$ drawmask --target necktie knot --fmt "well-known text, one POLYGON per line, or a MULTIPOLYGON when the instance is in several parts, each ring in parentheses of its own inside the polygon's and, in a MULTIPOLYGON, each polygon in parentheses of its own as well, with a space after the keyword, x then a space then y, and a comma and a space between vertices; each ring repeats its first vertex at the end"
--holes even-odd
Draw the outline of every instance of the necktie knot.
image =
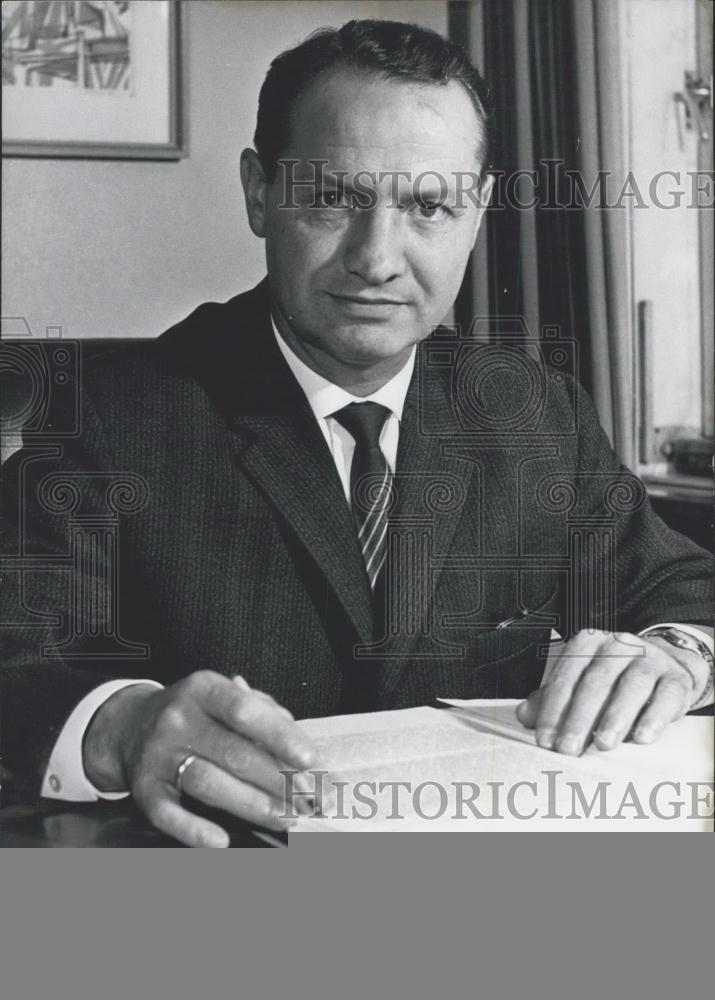
POLYGON ((388 408, 374 402, 350 403, 332 415, 334 419, 344 427, 355 440, 357 446, 370 449, 379 448, 380 437, 385 421, 391 412, 388 408))

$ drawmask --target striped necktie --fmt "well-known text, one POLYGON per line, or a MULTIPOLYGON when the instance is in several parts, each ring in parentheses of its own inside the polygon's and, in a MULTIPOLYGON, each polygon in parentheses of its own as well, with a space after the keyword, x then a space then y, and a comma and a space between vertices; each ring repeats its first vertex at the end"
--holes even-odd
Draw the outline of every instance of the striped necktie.
POLYGON ((373 402, 351 403, 332 415, 351 435, 356 443, 351 466, 350 487, 353 514, 364 561, 370 585, 373 590, 385 560, 387 548, 387 529, 391 475, 389 466, 379 444, 382 428, 391 411, 382 405, 373 402))

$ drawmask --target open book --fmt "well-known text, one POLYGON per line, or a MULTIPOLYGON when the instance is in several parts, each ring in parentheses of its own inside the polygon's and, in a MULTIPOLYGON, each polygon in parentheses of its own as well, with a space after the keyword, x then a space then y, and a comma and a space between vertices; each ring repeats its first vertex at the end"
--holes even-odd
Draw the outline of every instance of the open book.
POLYGON ((316 784, 332 789, 335 801, 325 817, 301 818, 294 832, 316 831, 395 830, 453 831, 462 830, 712 830, 713 800, 713 718, 686 717, 671 725, 660 741, 648 747, 627 743, 607 753, 590 748, 578 759, 538 748, 532 731, 525 729, 516 718, 517 701, 494 700, 472 701, 445 700, 444 709, 421 707, 399 711, 308 720, 299 723, 317 743, 321 765, 330 771, 330 781, 316 772, 316 784))

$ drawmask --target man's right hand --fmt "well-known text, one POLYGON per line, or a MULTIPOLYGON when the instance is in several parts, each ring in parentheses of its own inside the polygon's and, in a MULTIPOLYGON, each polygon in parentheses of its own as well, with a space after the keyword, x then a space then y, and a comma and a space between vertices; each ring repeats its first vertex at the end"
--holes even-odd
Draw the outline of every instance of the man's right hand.
MULTIPOLYGON (((190 846, 227 847, 230 837, 220 826, 187 810, 175 783, 178 766, 190 754, 197 755, 183 774, 182 791, 209 806, 216 807, 259 826, 285 831, 296 821, 293 803, 285 804, 286 782, 280 770, 302 771, 315 766, 315 749, 288 711, 266 694, 252 689, 240 676, 232 679, 211 671, 199 671, 162 690, 138 683, 113 695, 96 713, 85 736, 83 753, 86 776, 101 791, 128 790, 156 828, 190 846)), ((295 792, 313 792, 314 784, 310 776, 298 773, 292 783, 295 792)))

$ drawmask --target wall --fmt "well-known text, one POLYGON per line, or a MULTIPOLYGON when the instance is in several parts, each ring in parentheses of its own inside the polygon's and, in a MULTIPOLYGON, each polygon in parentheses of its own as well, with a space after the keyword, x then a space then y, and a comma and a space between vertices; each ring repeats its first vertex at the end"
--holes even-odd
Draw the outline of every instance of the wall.
POLYGON ((629 163, 648 208, 632 208, 633 268, 633 293, 635 302, 650 300, 653 304, 652 359, 652 402, 655 427, 671 425, 691 427, 697 436, 701 421, 701 381, 700 264, 698 245, 698 211, 692 205, 687 173, 698 169, 698 140, 695 132, 686 132, 673 95, 683 90, 685 70, 696 69, 696 0, 630 0, 623 5, 631 124, 629 163), (680 177, 680 184, 665 175, 656 192, 664 206, 675 203, 676 207, 659 207, 649 195, 649 182, 662 171, 673 171, 680 177), (672 192, 679 188, 689 193, 678 207, 672 192))
POLYGON ((319 27, 359 17, 411 20, 446 34, 447 4, 443 2, 248 2, 244 0, 193 0, 183 3, 190 156, 178 162, 4 159, 2 172, 3 246, 2 317, 25 316, 34 335, 44 337, 46 326, 61 326, 66 337, 111 337, 154 336, 206 299, 223 300, 257 282, 263 276, 263 245, 248 230, 238 174, 241 148, 251 144, 259 88, 271 58, 319 27))

